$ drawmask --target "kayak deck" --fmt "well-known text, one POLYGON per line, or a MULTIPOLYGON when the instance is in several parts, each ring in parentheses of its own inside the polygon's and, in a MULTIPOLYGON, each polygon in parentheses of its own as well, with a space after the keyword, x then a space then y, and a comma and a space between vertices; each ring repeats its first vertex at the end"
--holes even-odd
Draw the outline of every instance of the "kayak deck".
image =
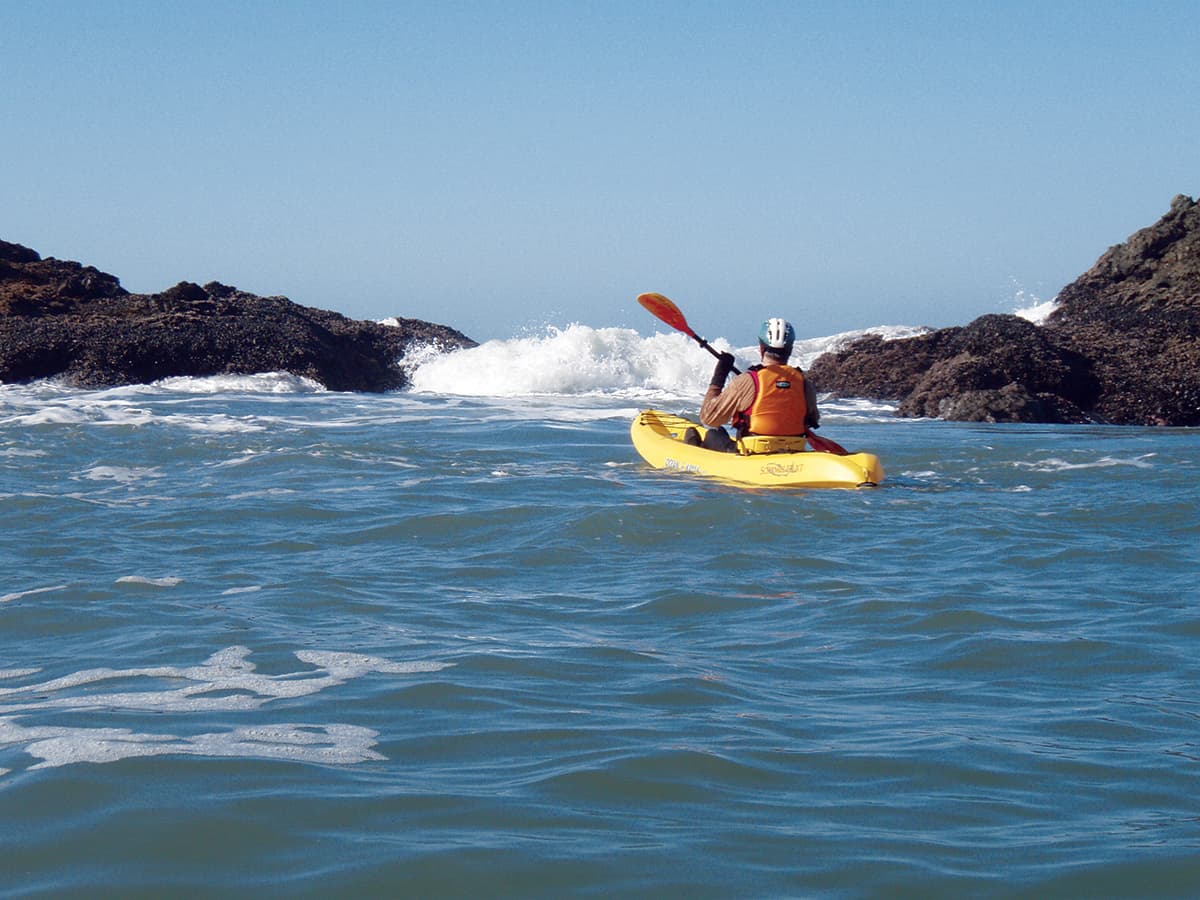
POLYGON ((769 453, 745 455, 716 451, 683 443, 683 435, 690 426, 696 428, 702 438, 707 430, 704 426, 680 416, 656 410, 645 410, 636 416, 631 427, 631 436, 635 447, 644 460, 656 468, 712 477, 745 485, 772 487, 865 487, 878 485, 885 476, 877 456, 869 453, 837 454, 815 451, 769 453))

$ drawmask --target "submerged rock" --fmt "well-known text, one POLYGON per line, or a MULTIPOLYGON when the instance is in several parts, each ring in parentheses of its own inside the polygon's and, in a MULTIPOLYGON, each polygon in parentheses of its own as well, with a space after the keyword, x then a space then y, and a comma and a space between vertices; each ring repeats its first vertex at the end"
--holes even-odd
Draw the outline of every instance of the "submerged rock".
POLYGON ((46 259, 27 247, 0 241, 0 382, 21 382, 56 376, 78 386, 95 387, 150 382, 170 376, 200 376, 284 371, 318 381, 329 389, 343 391, 385 391, 408 385, 401 363, 408 349, 433 343, 449 348, 472 347, 476 343, 452 327, 399 317, 395 326, 351 319, 334 312, 300 306, 284 297, 261 297, 215 282, 202 286, 186 281, 157 294, 130 294, 114 276, 76 262, 46 259))
POLYGON ((931 416, 964 421, 1029 422, 1106 422, 1120 424, 1200 425, 1200 204, 1181 194, 1161 220, 1108 250, 1089 271, 1059 292, 1056 310, 1041 327, 1009 315, 985 315, 968 325, 889 342, 877 337, 864 338, 841 351, 820 356, 810 368, 809 375, 821 391, 899 402, 899 416, 931 416))

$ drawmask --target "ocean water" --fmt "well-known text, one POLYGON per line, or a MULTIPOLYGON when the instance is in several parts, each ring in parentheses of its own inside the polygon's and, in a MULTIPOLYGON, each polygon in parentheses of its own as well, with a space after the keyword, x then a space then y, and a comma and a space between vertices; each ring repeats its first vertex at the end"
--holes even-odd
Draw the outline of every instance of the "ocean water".
MULTIPOLYGON (((823 435, 881 456, 888 478, 878 489, 756 492, 647 468, 632 451, 627 428, 640 407, 694 413, 712 361, 682 337, 576 327, 444 357, 432 351, 413 363, 415 390, 387 395, 334 394, 285 375, 174 381, 90 392, 45 383, 0 389, 0 897, 99 896, 1190 896, 1200 891, 1200 431, 1088 426, 989 426, 895 419, 883 405, 826 397, 823 435)), ((806 361, 831 342, 806 344, 806 361)))

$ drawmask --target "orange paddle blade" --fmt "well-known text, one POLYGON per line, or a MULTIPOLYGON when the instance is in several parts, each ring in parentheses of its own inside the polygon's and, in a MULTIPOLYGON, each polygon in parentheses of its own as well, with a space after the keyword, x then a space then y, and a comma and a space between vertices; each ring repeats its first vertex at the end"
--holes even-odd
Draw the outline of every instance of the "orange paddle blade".
POLYGON ((662 294, 652 292, 638 295, 638 302, 652 314, 665 323, 678 330, 694 338, 698 338, 688 324, 684 315, 673 302, 662 294))
POLYGON ((811 447, 816 451, 832 453, 839 455, 849 455, 849 452, 843 447, 830 439, 821 437, 809 431, 806 436, 811 447))

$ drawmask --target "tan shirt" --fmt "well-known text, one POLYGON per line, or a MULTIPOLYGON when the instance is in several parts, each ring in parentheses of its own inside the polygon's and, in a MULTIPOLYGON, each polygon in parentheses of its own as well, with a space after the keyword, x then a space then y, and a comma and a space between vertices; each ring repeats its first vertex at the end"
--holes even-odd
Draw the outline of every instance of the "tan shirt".
MULTIPOLYGON (((700 417, 703 424, 710 427, 722 426, 730 423, 737 412, 748 409, 753 404, 757 392, 753 376, 748 372, 743 372, 726 384, 724 390, 710 385, 703 401, 700 413, 700 417)), ((806 426, 810 428, 819 426, 819 414, 815 390, 806 376, 804 381, 807 406, 806 426)))

